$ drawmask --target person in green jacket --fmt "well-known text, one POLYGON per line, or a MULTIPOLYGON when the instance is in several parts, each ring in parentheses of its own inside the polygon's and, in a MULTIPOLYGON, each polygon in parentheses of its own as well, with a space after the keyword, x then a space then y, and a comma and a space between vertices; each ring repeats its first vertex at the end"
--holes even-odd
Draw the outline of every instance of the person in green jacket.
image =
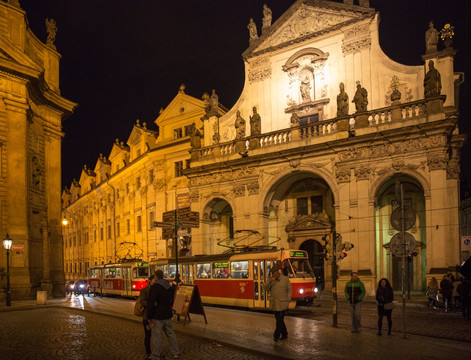
POLYGON ((350 304, 350 310, 352 321, 352 332, 355 333, 360 332, 361 324, 361 304, 362 300, 365 295, 365 291, 364 284, 360 281, 356 272, 351 272, 351 280, 346 284, 345 289, 345 295, 347 300, 350 304))

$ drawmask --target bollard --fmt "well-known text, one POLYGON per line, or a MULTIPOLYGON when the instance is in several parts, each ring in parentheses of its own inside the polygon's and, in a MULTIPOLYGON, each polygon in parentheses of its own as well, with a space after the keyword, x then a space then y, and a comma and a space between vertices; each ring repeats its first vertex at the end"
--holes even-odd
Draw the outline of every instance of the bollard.
POLYGON ((37 291, 37 304, 40 305, 45 305, 47 302, 47 291, 37 291))

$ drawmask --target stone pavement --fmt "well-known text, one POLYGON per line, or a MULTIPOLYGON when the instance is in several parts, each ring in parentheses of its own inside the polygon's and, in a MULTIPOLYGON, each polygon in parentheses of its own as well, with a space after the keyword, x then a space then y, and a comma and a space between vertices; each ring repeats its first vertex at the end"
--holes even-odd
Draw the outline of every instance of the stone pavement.
MULTIPOLYGON (((228 351, 228 357, 224 351, 223 359, 231 358, 230 351, 246 351, 253 356, 258 356, 264 359, 389 359, 393 358, 410 359, 457 359, 468 358, 471 353, 471 343, 432 338, 408 334, 406 339, 402 339, 402 334, 396 330, 392 336, 377 337, 375 328, 366 328, 359 334, 352 334, 348 327, 348 317, 339 314, 339 328, 334 328, 322 320, 316 320, 316 309, 321 313, 327 311, 314 308, 314 318, 287 317, 286 321, 290 339, 274 343, 272 338, 275 322, 273 314, 209 307, 204 307, 209 323, 205 324, 201 315, 191 315, 192 321, 185 325, 175 322, 175 328, 182 342, 182 348, 188 342, 199 340, 209 342, 228 351)), ((4 323, 5 310, 21 309, 21 305, 31 308, 55 309, 62 311, 61 307, 83 311, 77 313, 91 314, 110 315, 115 318, 125 319, 138 324, 138 334, 141 326, 138 318, 132 315, 134 301, 128 299, 73 296, 65 299, 49 301, 47 305, 40 306, 24 302, 15 306, 11 309, 0 307, 0 323, 4 323)), ((182 358, 193 359, 193 347, 189 345, 182 358)), ((101 326, 97 323, 90 327, 94 336, 101 326)), ((118 350, 120 342, 110 338, 109 343, 118 350)), ((80 342, 85 333, 79 332, 80 337, 75 340, 80 342)), ((58 337, 65 343, 71 339, 58 337)), ((246 352, 233 356, 248 356, 246 352)), ((101 353, 100 358, 108 358, 105 353, 101 353)), ((135 359, 134 352, 128 359, 135 359)), ((206 355, 198 358, 210 359, 206 355)), ((368 304, 364 307, 368 314, 368 304)), ((2 329, 2 337, 6 335, 2 329)), ((467 321, 469 327, 471 322, 467 321)))

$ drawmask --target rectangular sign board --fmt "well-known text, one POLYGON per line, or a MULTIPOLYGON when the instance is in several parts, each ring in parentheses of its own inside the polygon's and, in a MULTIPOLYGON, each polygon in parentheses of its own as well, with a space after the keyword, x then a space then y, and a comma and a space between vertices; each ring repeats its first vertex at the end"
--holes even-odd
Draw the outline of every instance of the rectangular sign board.
POLYGON ((154 227, 171 228, 175 227, 173 223, 164 222, 160 222, 154 221, 154 224, 153 222, 154 227))
POLYGON ((24 245, 11 245, 11 251, 20 252, 24 251, 24 245))

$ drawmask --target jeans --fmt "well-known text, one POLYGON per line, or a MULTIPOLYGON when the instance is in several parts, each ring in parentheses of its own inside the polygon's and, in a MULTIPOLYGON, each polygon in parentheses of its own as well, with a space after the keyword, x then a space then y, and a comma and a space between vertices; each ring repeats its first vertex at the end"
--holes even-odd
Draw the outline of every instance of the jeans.
POLYGON ((358 302, 354 304, 350 304, 350 310, 352 322, 352 331, 358 331, 361 327, 361 302, 358 302))
POLYGON ((152 333, 150 329, 149 330, 145 327, 148 326, 149 326, 148 321, 143 319, 143 325, 145 333, 145 337, 144 342, 147 356, 151 354, 151 348, 150 344, 151 340, 151 333, 152 333))
POLYGON ((274 339, 279 339, 281 334, 281 337, 285 338, 289 335, 288 334, 286 326, 284 322, 285 311, 275 311, 276 327, 274 334, 274 339))
POLYGON ((164 320, 160 320, 152 319, 154 325, 152 329, 152 339, 153 349, 151 358, 156 360, 160 359, 161 353, 161 346, 162 338, 161 334, 163 329, 165 333, 169 343, 171 351, 173 355, 179 355, 179 349, 175 333, 173 327, 172 322, 172 318, 164 320))
POLYGON ((384 309, 384 306, 382 306, 378 305, 378 330, 380 331, 382 330, 382 326, 383 316, 385 316, 387 317, 388 325, 388 330, 390 331, 392 327, 392 320, 391 316, 392 314, 392 310, 388 310, 384 309))

